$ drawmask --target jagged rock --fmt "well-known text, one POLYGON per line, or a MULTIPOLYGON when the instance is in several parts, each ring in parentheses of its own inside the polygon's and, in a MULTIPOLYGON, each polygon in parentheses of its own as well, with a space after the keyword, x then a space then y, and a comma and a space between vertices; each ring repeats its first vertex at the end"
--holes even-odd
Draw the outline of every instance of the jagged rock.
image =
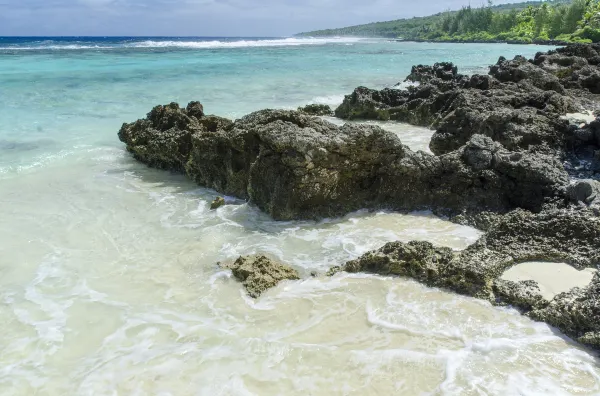
POLYGON ((334 112, 329 105, 321 104, 310 104, 303 107, 298 107, 298 112, 300 112, 308 115, 319 116, 333 116, 334 112))
MULTIPOLYGON (((174 103, 153 108, 145 119, 123 125, 118 135, 135 158, 154 167, 186 173, 196 183, 250 201, 278 220, 332 217, 362 208, 404 210, 430 209, 467 224, 474 224, 487 232, 479 241, 460 253, 423 242, 392 243, 332 271, 367 271, 412 277, 424 283, 532 311, 532 317, 551 323, 580 341, 600 348, 600 330, 598 326, 598 276, 591 287, 560 295, 549 304, 539 298, 534 284, 499 282, 500 274, 515 264, 528 261, 561 261, 578 268, 597 267, 600 260, 600 216, 597 182, 590 179, 572 183, 561 160, 568 159, 566 166, 572 177, 577 167, 569 156, 583 156, 582 163, 588 160, 592 178, 595 166, 600 164, 600 122, 596 120, 579 128, 560 117, 582 103, 573 93, 593 94, 596 74, 585 71, 600 64, 599 45, 571 47, 535 57, 534 61, 501 60, 490 76, 460 76, 452 64, 413 68, 411 79, 421 83, 405 90, 357 88, 335 112, 339 117, 393 119, 437 128, 430 147, 437 155, 411 151, 396 135, 373 125, 345 125, 340 127, 316 117, 294 111, 266 110, 253 113, 235 122, 205 114, 202 104, 193 101, 184 109, 174 103)), ((231 268, 255 296, 281 279, 298 279, 294 270, 273 267, 271 260, 263 257, 238 259, 231 268)))
POLYGON ((210 208, 211 210, 215 210, 224 205, 225 205, 225 199, 222 197, 216 197, 212 202, 210 208))
POLYGON ((368 253, 339 267, 333 267, 327 274, 331 275, 341 271, 353 272, 367 272, 385 275, 396 275, 408 277, 430 286, 445 288, 460 293, 489 300, 494 303, 514 305, 529 313, 532 318, 549 323, 589 346, 600 347, 600 275, 596 274, 591 286, 585 289, 576 289, 556 297, 550 302, 543 297, 535 281, 513 282, 499 279, 505 271, 516 264, 529 261, 566 262, 580 269, 588 267, 597 268, 600 261, 600 218, 586 210, 563 209, 559 210, 549 210, 536 214, 520 210, 490 219, 487 232, 475 244, 460 252, 425 242, 392 242, 377 250, 368 253))
POLYGON ((214 116, 202 116, 200 121, 196 118, 200 113, 201 105, 197 102, 192 102, 188 107, 195 116, 188 115, 187 110, 181 109, 177 103, 173 103, 163 106, 155 106, 146 118, 130 124, 123 124, 118 135, 120 140, 127 143, 127 149, 138 160, 156 168, 179 171, 184 171, 193 147, 192 135, 213 132, 220 128, 225 128, 233 124, 229 120, 214 116))
POLYGON ((203 106, 200 102, 196 101, 191 101, 186 108, 186 112, 188 116, 195 117, 196 119, 200 119, 205 116, 204 115, 204 111, 203 106))
MULTIPOLYGON (((389 120, 391 118, 389 110, 391 108, 397 107, 405 103, 408 95, 406 91, 387 88, 383 90, 379 91, 363 87, 357 87, 353 93, 345 98, 343 104, 336 108, 334 113, 336 117, 350 120, 357 119, 389 120)), ((429 120, 423 120, 423 122, 419 122, 415 120, 414 124, 419 125, 425 125, 429 124, 429 120)))
POLYGON ((517 262, 534 261, 563 262, 570 264, 579 269, 597 266, 600 261, 600 218, 588 210, 564 209, 551 209, 536 213, 520 210, 516 210, 505 215, 498 219, 483 237, 474 245, 468 248, 477 251, 481 247, 512 256, 517 262))
POLYGON ((517 83, 526 80, 534 86, 545 91, 551 90, 564 95, 565 89, 561 84, 558 78, 553 74, 548 72, 542 68, 535 65, 522 56, 517 56, 512 60, 507 60, 501 56, 496 64, 490 68, 489 74, 502 82, 513 82, 517 83))
POLYGON ((567 176, 560 162, 548 155, 531 153, 511 153, 488 137, 474 135, 462 149, 438 157, 422 152, 414 152, 402 144, 396 135, 373 125, 346 125, 339 127, 321 119, 292 111, 266 110, 253 113, 233 123, 209 115, 197 120, 172 103, 166 112, 161 105, 150 113, 152 117, 122 126, 119 136, 137 159, 159 168, 184 172, 197 183, 225 194, 249 200, 276 219, 322 218, 341 215, 363 208, 386 208, 400 210, 413 210, 434 208, 451 213, 487 210, 503 212, 516 207, 538 210, 546 201, 563 199, 567 176), (207 120, 215 119, 212 129, 207 127, 207 120))
POLYGON ((509 302, 510 305, 528 311, 533 309, 542 308, 548 305, 549 303, 541 294, 539 286, 537 282, 531 280, 516 282, 500 279, 496 279, 493 284, 493 291, 495 295, 497 303, 509 302))
MULTIPOLYGON (((588 58, 556 52, 538 53, 532 62, 519 56, 511 60, 500 58, 497 64, 491 67, 489 76, 474 75, 470 77, 459 74, 453 65, 445 63, 432 66, 415 65, 406 80, 420 82, 419 86, 409 86, 406 90, 396 89, 386 89, 379 91, 359 86, 335 111, 336 116, 346 119, 364 119, 395 120, 421 126, 430 126, 436 130, 430 145, 432 151, 439 155, 455 150, 464 145, 475 133, 490 137, 512 151, 532 150, 552 153, 568 151, 572 131, 567 121, 559 117, 564 114, 577 111, 579 105, 592 103, 582 92, 592 94, 600 92, 600 73, 596 63, 592 64, 598 56, 593 46, 588 58)), ((582 47, 573 52, 585 52, 582 47)))
POLYGON ((435 284, 441 273, 448 264, 454 257, 452 250, 448 248, 436 247, 432 244, 428 242, 423 242, 413 241, 408 243, 396 242, 389 243, 379 250, 365 254, 358 259, 346 263, 343 268, 344 271, 352 273, 363 272, 368 272, 386 275, 394 275, 411 277, 427 284, 435 284))
POLYGON ((458 73, 458 68, 450 62, 442 62, 440 63, 436 63, 432 66, 424 65, 413 66, 410 74, 405 80, 405 82, 427 82, 435 78, 438 78, 442 80, 449 81, 455 79, 458 73))
POLYGON ((567 293, 563 293, 557 296, 544 308, 536 309, 529 313, 529 316, 536 320, 542 321, 558 328, 565 333, 582 343, 596 348, 600 348, 600 273, 597 273, 588 287, 584 288, 576 288, 567 293))
POLYGON ((262 293, 275 286, 280 282, 284 280, 296 280, 300 279, 298 273, 295 269, 271 259, 263 255, 240 257, 234 262, 230 264, 221 264, 222 268, 231 269, 234 277, 240 281, 246 289, 249 295, 254 298, 258 298, 262 293))
POLYGON ((576 203, 580 203, 593 208, 600 209, 600 182, 595 180, 581 180, 567 187, 567 193, 572 202, 576 203))

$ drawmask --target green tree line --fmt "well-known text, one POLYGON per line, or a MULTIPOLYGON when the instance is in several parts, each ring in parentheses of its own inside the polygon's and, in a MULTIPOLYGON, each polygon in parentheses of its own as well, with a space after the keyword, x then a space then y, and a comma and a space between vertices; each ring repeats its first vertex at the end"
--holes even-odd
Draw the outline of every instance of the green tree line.
POLYGON ((449 11, 429 16, 366 24, 336 29, 330 29, 299 34, 303 36, 350 36, 373 37, 389 37, 411 40, 416 39, 436 41, 503 41, 528 43, 552 40, 568 42, 600 42, 600 0, 549 0, 544 2, 536 1, 499 5, 495 6, 489 3, 480 7, 467 6, 457 11, 449 11))
POLYGON ((555 40, 570 42, 595 42, 600 41, 600 0, 574 0, 569 4, 554 4, 548 1, 536 6, 531 5, 521 10, 514 9, 507 12, 495 12, 490 4, 477 8, 467 6, 456 12, 446 12, 435 25, 423 26, 420 36, 424 39, 446 41, 490 41, 494 40, 528 42, 555 40))

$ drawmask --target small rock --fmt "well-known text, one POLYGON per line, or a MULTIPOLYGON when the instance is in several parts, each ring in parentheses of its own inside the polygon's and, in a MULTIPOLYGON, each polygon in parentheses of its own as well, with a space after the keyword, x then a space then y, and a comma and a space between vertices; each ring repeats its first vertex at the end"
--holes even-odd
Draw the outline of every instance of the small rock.
POLYGON ((187 105, 186 110, 188 116, 192 116, 197 118, 198 119, 202 118, 204 115, 204 111, 203 106, 200 102, 196 101, 192 101, 187 105))
POLYGON ((596 200, 600 199, 600 182, 595 180, 589 179, 587 180, 582 180, 572 185, 567 188, 567 192, 570 199, 574 202, 582 202, 587 205, 591 205, 596 200))
POLYGON ((293 268, 262 255, 255 256, 241 256, 233 264, 221 264, 222 268, 231 269, 234 277, 242 283, 251 297, 258 298, 262 293, 270 288, 274 287, 280 282, 284 280, 296 280, 300 279, 297 271, 293 268))
POLYGON ((211 210, 215 210, 224 205, 225 203, 225 199, 222 197, 217 197, 216 199, 212 201, 210 208, 211 210))
POLYGON ((333 111, 329 105, 319 104, 310 104, 303 107, 299 107, 298 110, 300 112, 308 115, 321 116, 333 116, 333 111))

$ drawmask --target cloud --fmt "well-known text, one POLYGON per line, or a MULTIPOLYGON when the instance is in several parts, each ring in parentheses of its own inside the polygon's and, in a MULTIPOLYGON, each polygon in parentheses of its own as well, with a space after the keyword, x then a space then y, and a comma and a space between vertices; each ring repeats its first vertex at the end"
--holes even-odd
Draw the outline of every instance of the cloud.
POLYGON ((148 35, 199 36, 282 36, 304 31, 431 14, 451 8, 458 8, 470 0, 437 0, 425 2, 417 2, 406 0, 190 0, 0 0, 0 35, 148 35))

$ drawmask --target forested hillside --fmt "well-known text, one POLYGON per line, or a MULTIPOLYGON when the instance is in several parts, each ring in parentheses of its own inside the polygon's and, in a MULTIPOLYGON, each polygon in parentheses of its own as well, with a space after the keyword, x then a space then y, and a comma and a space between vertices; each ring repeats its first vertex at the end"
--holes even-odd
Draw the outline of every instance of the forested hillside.
POLYGON ((493 6, 490 1, 487 6, 476 8, 467 6, 457 11, 449 11, 425 17, 419 17, 333 29, 302 33, 301 36, 345 36, 398 38, 408 40, 457 41, 503 41, 528 43, 553 40, 565 42, 600 42, 600 0, 553 0, 555 1, 518 3, 493 6))

